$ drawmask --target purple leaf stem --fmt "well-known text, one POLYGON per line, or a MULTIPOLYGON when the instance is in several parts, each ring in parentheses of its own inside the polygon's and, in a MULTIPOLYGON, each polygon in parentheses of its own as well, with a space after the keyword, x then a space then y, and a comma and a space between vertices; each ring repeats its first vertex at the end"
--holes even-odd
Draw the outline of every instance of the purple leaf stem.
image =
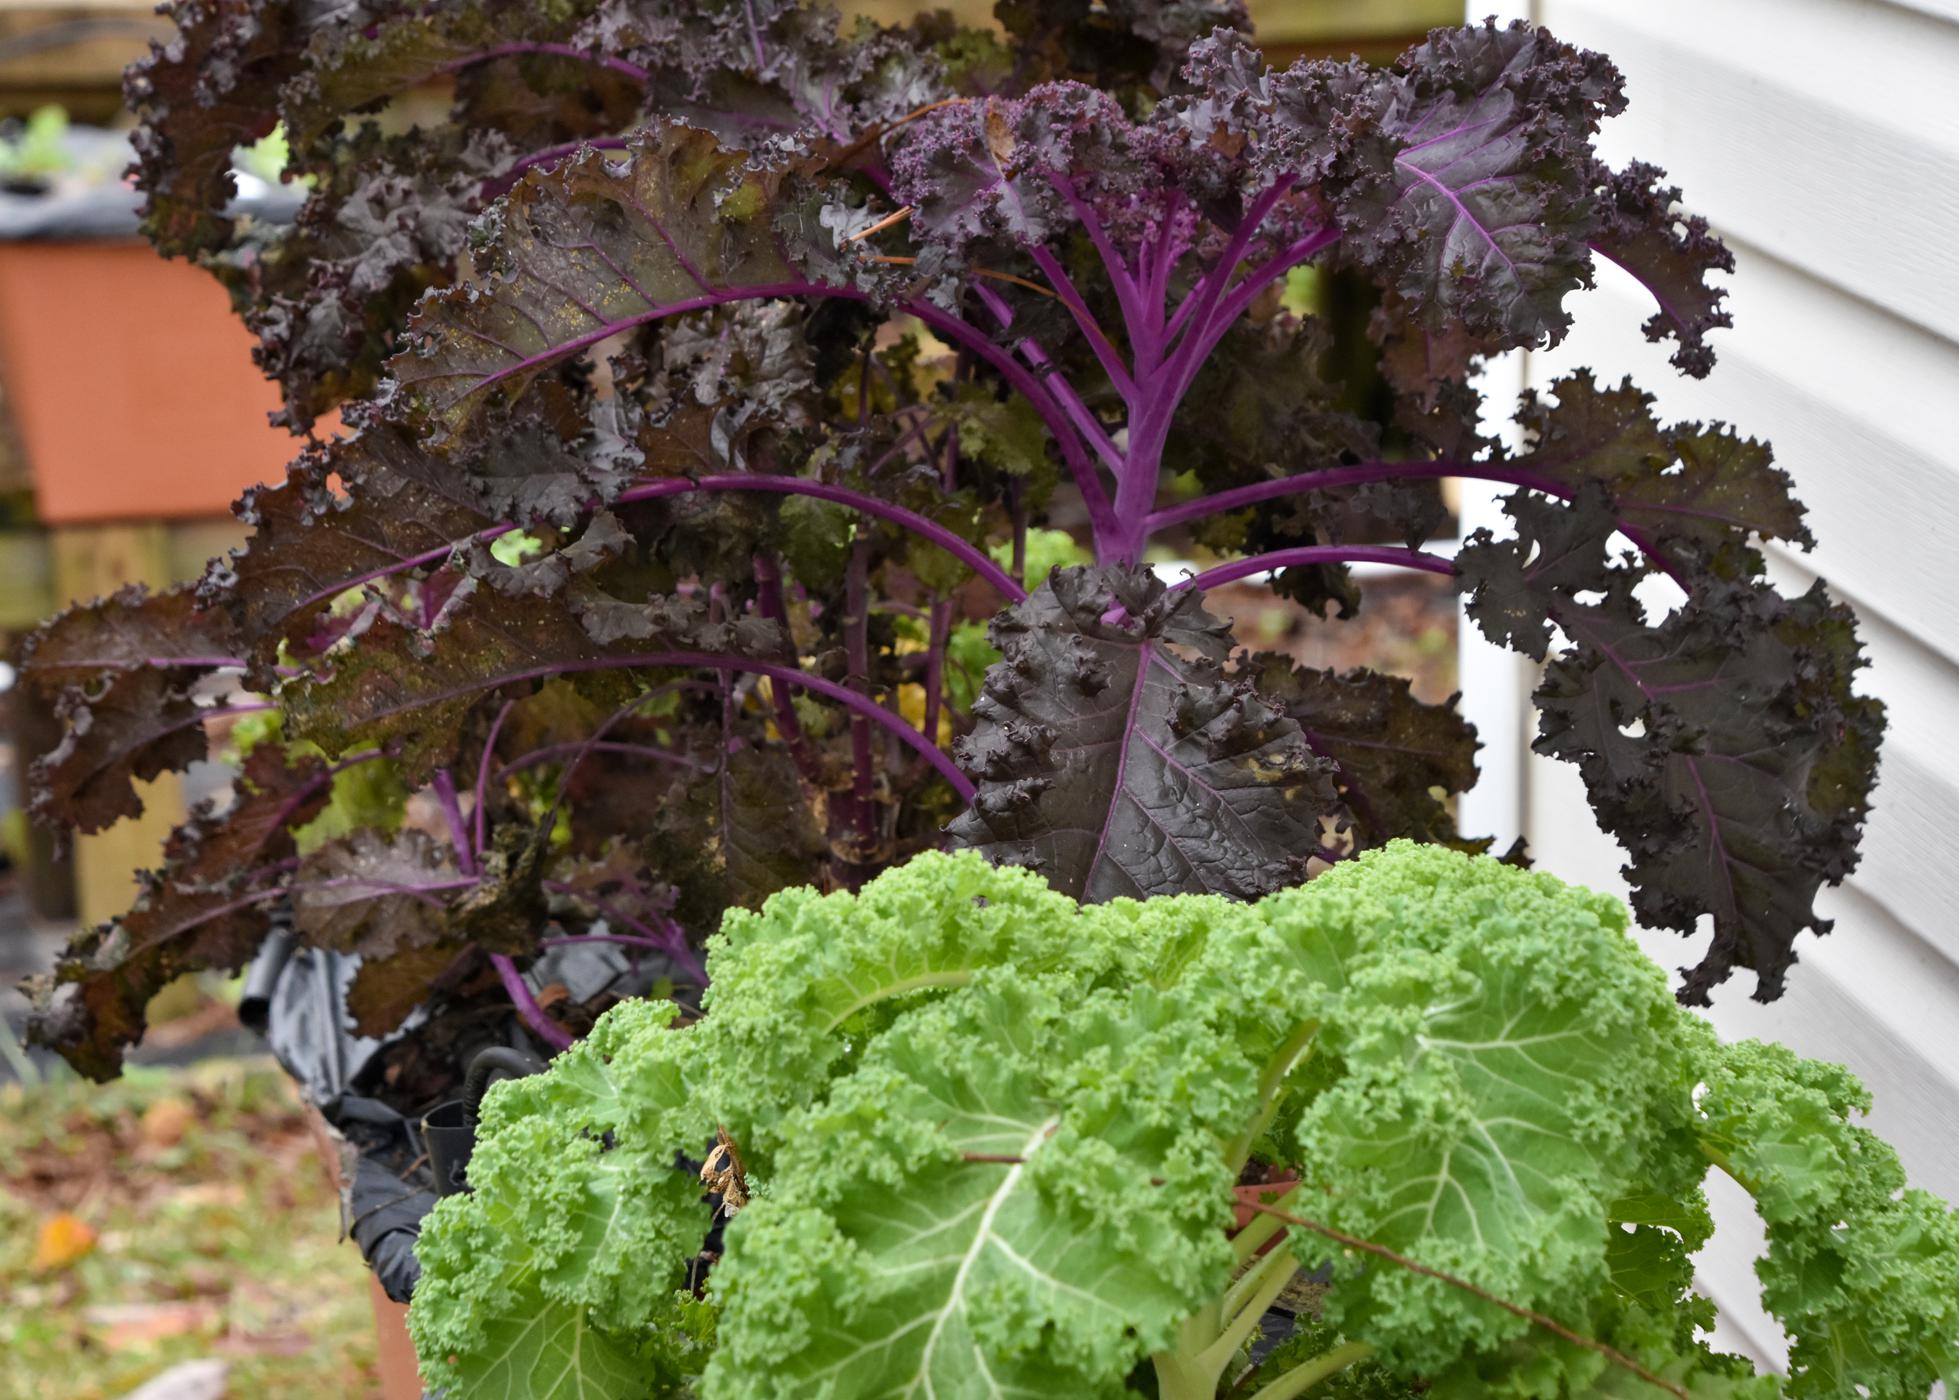
POLYGON ((613 150, 627 148, 628 139, 621 137, 599 137, 563 143, 532 152, 520 158, 501 174, 486 179, 483 183, 483 193, 486 198, 496 198, 511 189, 529 169, 575 154, 588 147, 595 150, 613 150))
POLYGON ((1025 591, 985 553, 944 526, 916 512, 845 488, 801 478, 748 474, 706 476, 698 479, 675 478, 631 488, 616 499, 620 504, 698 490, 741 490, 808 496, 841 504, 899 525, 937 545, 967 565, 1012 602, 1025 598, 1025 591))
MULTIPOLYGON (((1136 383, 1129 367, 1124 365, 1112 339, 1098 322, 1072 282, 1059 260, 1044 246, 1035 243, 1027 249, 1033 261, 1048 280, 1059 299, 1088 339, 1098 360, 1116 388, 1128 400, 1136 394, 1136 383)), ((1110 276, 1127 275, 1119 259, 1109 266, 1110 276)))
MULTIPOLYGON (((1453 461, 1415 461, 1407 462, 1371 462, 1314 471, 1233 488, 1153 511, 1146 519, 1147 537, 1178 524, 1299 493, 1398 479, 1432 479, 1454 477, 1507 483, 1567 500, 1576 494, 1572 487, 1525 467, 1453 461)), ((1644 529, 1621 518, 1616 528, 1656 565, 1684 589, 1685 584, 1676 567, 1644 529)))
POLYGON ((1446 575, 1455 574, 1454 562, 1440 555, 1393 546, 1364 546, 1322 545, 1277 550, 1225 563, 1172 585, 1172 589, 1215 587, 1250 575, 1309 564, 1366 562, 1390 564, 1446 575))
POLYGON ((574 772, 612 727, 662 693, 665 687, 657 687, 636 696, 610 714, 600 725, 575 746, 573 755, 559 774, 551 805, 539 822, 539 827, 547 831, 552 828, 574 772))
MULTIPOLYGON (((322 786, 329 785, 339 773, 363 763, 387 756, 384 750, 376 748, 356 753, 330 766, 285 799, 274 815, 271 825, 274 829, 284 827, 289 816, 313 796, 322 786)), ((296 860, 290 864, 297 866, 296 860)))
MULTIPOLYGON (((1082 451, 1084 438, 1120 478, 1123 458, 1102 426, 1087 409, 1064 376, 1053 368, 1041 347, 1030 338, 1023 338, 1018 346, 1045 376, 1041 382, 1009 357, 1006 361, 1014 373, 1002 375, 1040 410, 1043 402, 1062 416, 1064 426, 1071 425, 1082 437, 1057 429, 1055 421, 1043 412, 1085 503, 1096 540, 1116 534, 1117 520, 1093 462, 1082 451)), ((983 285, 974 285, 975 294, 1004 328, 1012 325, 1013 311, 1001 296, 983 285)), ((999 368, 992 356, 998 350, 973 328, 955 319, 953 323, 963 328, 963 334, 977 338, 993 353, 979 356, 999 368)))
POLYGON ((550 745, 526 752, 500 767, 493 776, 500 778, 546 762, 567 754, 588 750, 593 753, 616 753, 670 763, 704 772, 713 770, 708 765, 683 754, 650 746, 620 741, 592 742, 588 740, 550 745))
MULTIPOLYGON (((1188 245, 1188 240, 1179 234, 1178 227, 1183 208, 1183 196, 1173 188, 1162 214, 1157 247, 1150 253, 1149 276, 1146 292, 1153 319, 1163 327, 1162 335, 1168 336, 1172 329, 1164 322, 1170 279, 1176 265, 1188 245)), ((1160 346, 1153 358, 1160 357, 1160 346)))
POLYGON ((258 903, 285 898, 288 893, 287 886, 280 886, 260 890, 203 910, 130 946, 125 953, 126 960, 131 960, 159 945, 188 931, 258 903))
POLYGON ((450 832, 451 842, 455 850, 459 870, 466 876, 474 876, 477 872, 475 850, 471 840, 471 829, 465 822, 460 808, 457 790, 453 777, 447 768, 437 770, 431 782, 450 832))
POLYGON ((400 895, 439 905, 434 896, 442 893, 476 888, 481 882, 473 873, 458 878, 415 884, 383 879, 363 878, 357 876, 293 883, 286 892, 302 892, 318 890, 354 890, 369 891, 379 895, 400 895))
POLYGON ((474 836, 473 849, 480 854, 487 849, 487 791, 496 743, 505 720, 516 702, 509 699, 499 710, 491 726, 479 763, 473 813, 474 836))
POLYGON ((572 946, 594 943, 604 943, 645 948, 661 951, 667 951, 666 941, 653 937, 634 934, 588 933, 543 939, 540 946, 548 948, 572 946))
POLYGON ((951 617, 951 604, 944 601, 935 601, 931 607, 929 617, 929 632, 924 690, 923 730, 926 735, 936 741, 940 727, 940 716, 943 692, 945 653, 949 637, 951 617))
MULTIPOLYGON (((1040 380, 973 326, 923 301, 906 301, 896 306, 983 359, 1035 408, 1048 427, 1090 505, 1092 516, 1102 493, 1081 441, 1070 430, 1070 419, 1040 380)), ((593 329, 476 378, 463 395, 479 393, 497 383, 585 350, 622 332, 672 316, 737 301, 814 296, 864 301, 869 295, 851 287, 806 280, 718 290, 605 322, 593 329)), ((444 557, 447 551, 432 551, 343 583, 334 592, 444 557)), ((491 538, 516 527, 505 524, 477 538, 491 538)))
MULTIPOLYGON (((692 478, 676 477, 642 485, 623 492, 613 503, 622 504, 700 490, 748 490, 779 494, 804 495, 836 502, 901 525, 952 553, 1015 602, 1026 596, 1023 590, 986 555, 944 526, 903 507, 839 487, 800 478, 747 474, 692 478)), ((521 527, 506 521, 479 531, 467 538, 429 549, 337 584, 301 601, 301 607, 373 580, 445 560, 463 543, 492 541, 521 527)))
MULTIPOLYGON (((789 750, 792 759, 805 781, 820 787, 821 770, 809 749, 794 707, 791 689, 783 683, 775 682, 769 687, 777 728, 789 750)), ((757 585, 757 609, 764 618, 777 624, 788 634, 790 627, 783 591, 780 571, 773 558, 758 554, 753 560, 753 570, 757 585)))
POLYGON ((848 300, 866 300, 866 295, 855 290, 807 280, 710 290, 698 296, 653 306, 620 319, 603 322, 596 328, 520 358, 496 370, 477 377, 461 396, 480 392, 508 378, 551 364, 624 332, 669 317, 739 301, 814 296, 832 296, 848 300))
POLYGON ((1250 208, 1229 244, 1179 308, 1179 316, 1194 306, 1196 310, 1178 342, 1144 384, 1132 405, 1127 468, 1118 484, 1115 513, 1125 524, 1110 553, 1118 559, 1138 560, 1149 536, 1147 507, 1160 479, 1162 455, 1177 408, 1188 394, 1207 357, 1263 286, 1334 241, 1338 231, 1324 229, 1297 241, 1250 272, 1234 289, 1227 290, 1231 275, 1267 213, 1289 187, 1289 179, 1281 179, 1250 208))
MULTIPOLYGON (((868 624, 869 620, 868 590, 869 538, 860 534, 855 541, 846 574, 845 614, 842 621, 846 645, 846 684, 868 700, 869 676, 868 624)), ((853 778, 853 802, 852 825, 859 837, 869 841, 875 813, 875 775, 869 723, 860 707, 851 719, 853 778)))
POLYGON ((1166 336, 1173 339, 1186 323, 1207 321, 1222 297, 1238 263, 1244 256, 1263 221, 1293 184, 1293 176, 1284 176, 1274 182, 1249 207, 1211 267, 1186 296, 1166 326, 1166 336))
POLYGON ((253 713, 263 712, 277 708, 276 703, 271 701, 257 701, 233 705, 215 705, 202 707, 189 717, 158 732, 158 736, 204 724, 214 719, 231 718, 253 713))
MULTIPOLYGON (((1059 172, 1049 172, 1049 178, 1078 219, 1103 262, 1122 312, 1133 355, 1138 354, 1151 318, 1147 311, 1145 297, 1137 275, 1115 249, 1093 205, 1081 196, 1066 175, 1059 172)), ((1031 251, 1052 282, 1054 275, 1041 260, 1055 261, 1043 246, 1031 251)), ((1140 361, 1135 373, 1143 372, 1140 361)), ((1073 286, 1069 283, 1068 292, 1074 294, 1073 286)))
MULTIPOLYGON (((610 935, 611 941, 635 943, 665 951, 684 964, 704 987, 708 981, 705 966, 698 954, 688 943, 683 930, 670 919, 662 918, 663 929, 656 929, 597 894, 573 888, 561 881, 541 881, 541 887, 547 892, 589 905, 610 919, 638 931, 637 936, 610 935)), ((546 946, 578 939, 547 940, 546 946)), ((599 936, 585 935, 586 940, 599 936)))
MULTIPOLYGON (((223 656, 165 656, 145 658, 140 664, 155 668, 194 667, 217 669, 243 669, 247 663, 242 658, 223 656)), ((104 662, 104 667, 123 664, 104 662)))
POLYGON ((523 1021, 538 1037, 558 1052, 573 1044, 573 1037, 548 1017, 537 1001, 511 958, 503 954, 492 954, 491 959, 503 988, 523 1021))
POLYGON ((532 54, 571 58, 604 67, 632 78, 643 84, 649 82, 651 75, 648 69, 616 56, 596 54, 569 44, 534 41, 515 41, 476 52, 441 64, 436 72, 449 73, 502 57, 532 54))
MULTIPOLYGON (((498 684, 604 670, 675 667, 751 673, 809 690, 866 715, 924 758, 964 800, 970 801, 976 792, 973 784, 951 759, 927 737, 887 709, 847 687, 789 665, 724 654, 695 651, 670 651, 645 653, 560 664, 548 664, 504 676, 498 684)), ((447 692, 424 698, 420 703, 431 703, 471 692, 477 686, 464 683, 447 692)), ((400 711, 384 707, 372 716, 378 720, 400 711)))
POLYGON ((1213 347, 1249 307, 1252 301, 1270 284, 1336 242, 1340 236, 1338 228, 1323 228, 1287 246, 1265 262, 1247 272, 1212 313, 1208 324, 1192 330, 1190 343, 1203 347, 1193 355, 1185 373, 1186 388, 1213 347))
MULTIPOLYGON (((1087 430, 1056 397, 1049 386, 1062 382, 1057 376, 1044 381, 1004 352, 979 329, 924 302, 906 302, 899 307, 989 365, 1038 412, 1049 429, 1087 505, 1092 522, 1104 520, 1108 529, 1114 526, 1106 495, 1079 433, 1087 430)), ((989 288, 974 288, 1003 325, 1011 321, 1011 308, 989 288)), ((1088 421, 1096 433, 1102 432, 1089 414, 1088 421)), ((1095 442, 1093 433, 1085 441, 1095 442)))

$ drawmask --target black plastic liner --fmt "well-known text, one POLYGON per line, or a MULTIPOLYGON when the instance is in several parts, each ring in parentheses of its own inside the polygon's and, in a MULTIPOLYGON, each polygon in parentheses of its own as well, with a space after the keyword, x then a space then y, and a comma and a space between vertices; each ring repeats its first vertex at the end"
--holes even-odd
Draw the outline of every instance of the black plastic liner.
MULTIPOLYGON (((405 1100, 383 1073, 389 1049, 427 1029, 427 1016, 419 1010, 386 1041, 361 1036, 348 1029, 344 998, 361 959, 301 945, 287 928, 269 937, 248 972, 239 1011, 241 1021, 260 1033, 307 1100, 348 1144, 350 1161, 343 1164, 343 1222, 390 1299, 408 1302, 420 1273, 413 1249, 421 1224, 438 1195, 420 1119, 441 1103, 461 1097, 467 1068, 488 1049, 502 1047, 541 1067, 550 1050, 533 1042, 514 1013, 498 1016, 459 1038, 446 1091, 425 1101, 405 1100)), ((657 953, 626 954, 618 945, 593 942, 552 948, 526 974, 533 987, 561 984, 574 1002, 587 1002, 609 991, 622 996, 643 994, 677 970, 657 953)))

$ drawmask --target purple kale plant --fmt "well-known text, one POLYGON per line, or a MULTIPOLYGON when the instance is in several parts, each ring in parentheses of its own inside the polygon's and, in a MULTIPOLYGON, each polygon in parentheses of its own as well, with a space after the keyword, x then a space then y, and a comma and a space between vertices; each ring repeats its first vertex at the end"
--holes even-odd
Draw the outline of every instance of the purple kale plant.
POLYGON ((1590 143, 1625 100, 1612 64, 1525 25, 1439 30, 1387 68, 1323 60, 1268 67, 1235 0, 1157 6, 1002 0, 999 32, 962 31, 941 15, 887 28, 780 1, 178 0, 178 37, 131 71, 148 235, 226 285, 304 442, 284 481, 244 496, 250 542, 189 587, 78 606, 37 633, 24 666, 68 724, 36 771, 40 815, 91 832, 140 810, 134 783, 205 757, 230 716, 252 735, 230 803, 191 814, 128 916, 82 936, 41 991, 37 1033, 91 1075, 114 1073, 154 991, 184 970, 239 967, 285 910, 302 939, 363 958, 349 1010, 366 1033, 515 1002, 542 1040, 563 1046, 603 1008, 535 998, 521 972, 545 943, 598 937, 661 949, 683 970, 724 913, 794 884, 847 889, 926 848, 974 848, 1087 900, 1203 891, 1252 900, 1399 836, 1481 850, 1450 813, 1476 775, 1471 727, 1387 674, 1318 671, 1239 647, 1206 590, 1254 575, 1331 627, 1359 604, 1349 565, 1389 564, 1453 577, 1490 638, 1545 661, 1537 750, 1577 764, 1650 924, 1714 935, 1679 990, 1693 1002, 1740 967, 1777 996, 1819 889, 1852 869, 1874 774, 1882 708, 1852 691, 1860 654, 1851 616, 1819 588, 1788 598, 1764 581, 1758 539, 1809 545, 1801 509, 1765 446, 1718 424, 1662 424, 1642 391, 1579 372, 1520 405, 1521 451, 1487 433, 1474 372, 1489 355, 1558 341, 1600 258, 1643 282, 1682 373, 1707 374, 1729 256, 1652 165, 1607 168, 1590 143), (307 199, 293 223, 272 227, 229 213, 231 151, 283 124, 307 199), (1514 533, 1433 551, 1448 477, 1509 484, 1514 533), (1174 580, 1149 567, 1164 556, 1217 561, 1174 580))

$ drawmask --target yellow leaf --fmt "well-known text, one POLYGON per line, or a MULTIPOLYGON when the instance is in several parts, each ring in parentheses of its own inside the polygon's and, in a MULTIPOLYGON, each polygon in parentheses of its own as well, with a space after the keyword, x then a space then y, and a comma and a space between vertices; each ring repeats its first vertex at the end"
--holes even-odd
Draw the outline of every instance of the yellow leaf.
POLYGON ((45 1220, 39 1230, 31 1267, 36 1273, 64 1268, 90 1252, 98 1241, 95 1231, 78 1217, 63 1211, 45 1220))

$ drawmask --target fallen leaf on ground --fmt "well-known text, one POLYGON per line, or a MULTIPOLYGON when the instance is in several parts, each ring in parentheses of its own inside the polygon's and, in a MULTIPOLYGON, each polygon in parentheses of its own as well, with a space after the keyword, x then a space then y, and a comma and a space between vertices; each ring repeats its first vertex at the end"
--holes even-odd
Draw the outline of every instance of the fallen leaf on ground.
POLYGON ((104 1305, 88 1308, 83 1315, 91 1327, 100 1329, 97 1339, 109 1351, 125 1351, 147 1346, 159 1341, 215 1328, 220 1320, 219 1308, 202 1299, 150 1304, 104 1305))
POLYGON ((46 1272, 66 1267, 89 1253, 97 1243, 97 1234, 90 1226, 73 1214, 62 1212, 47 1218, 40 1226, 30 1267, 36 1272, 46 1272))
POLYGON ((166 1097, 158 1100, 144 1111, 141 1121, 141 1136, 146 1145, 156 1148, 172 1147, 180 1143, 196 1120, 196 1111, 188 1101, 177 1097, 166 1097))
POLYGON ((293 1330, 262 1332, 229 1332, 215 1344, 215 1349, 226 1355, 246 1356, 261 1355, 294 1356, 304 1354, 312 1344, 313 1339, 308 1332, 293 1330))

